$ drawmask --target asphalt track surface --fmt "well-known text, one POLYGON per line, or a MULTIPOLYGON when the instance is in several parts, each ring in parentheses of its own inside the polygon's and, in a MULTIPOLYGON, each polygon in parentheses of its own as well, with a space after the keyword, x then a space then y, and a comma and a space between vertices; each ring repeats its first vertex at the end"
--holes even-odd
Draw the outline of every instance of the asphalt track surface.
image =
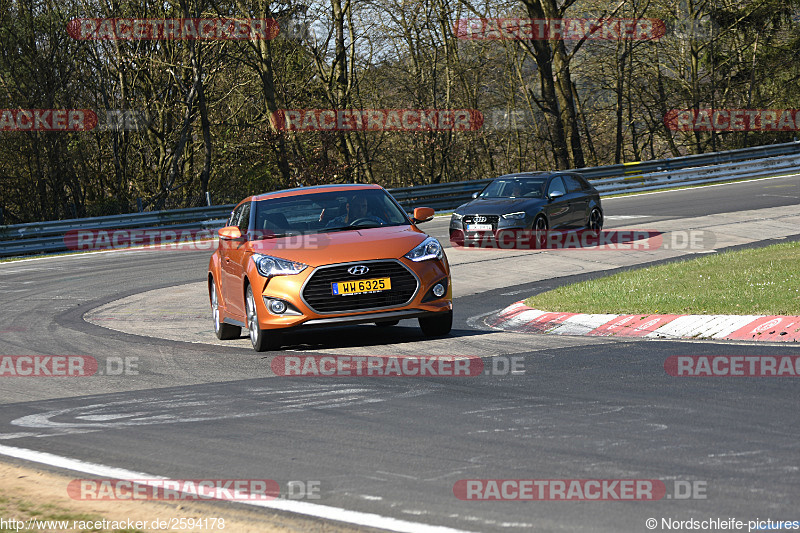
MULTIPOLYGON (((397 519, 413 532, 429 525, 468 531, 648 531, 644 520, 724 518, 798 520, 797 494, 800 490, 798 380, 790 378, 674 378, 664 373, 663 362, 670 355, 800 355, 798 347, 736 343, 645 341, 512 334, 490 330, 474 317, 502 308, 523 296, 581 277, 520 284, 456 299, 453 335, 446 340, 426 341, 412 320, 390 329, 363 326, 311 332, 287 352, 320 354, 350 348, 386 355, 400 345, 405 352, 470 354, 484 356, 488 368, 494 356, 523 358, 525 373, 458 378, 289 378, 272 376, 269 363, 275 353, 257 354, 251 350, 178 342, 116 332, 84 321, 82 315, 103 304, 144 291, 194 282, 204 278, 209 252, 143 252, 129 251, 0 264, 0 355, 82 354, 96 357, 102 369, 121 358, 136 358, 138 374, 84 378, 1 378, 0 444, 175 479, 258 479, 319 481, 320 498, 310 503, 397 519), (654 502, 584 501, 525 502, 461 501, 453 495, 454 484, 461 479, 664 479, 668 496, 688 482, 704 488, 705 498, 665 498, 654 502)), ((664 220, 800 203, 800 177, 631 197, 604 202, 609 228, 625 224, 613 217, 642 216, 664 220)), ((447 220, 439 219, 422 228, 446 241, 447 220)))

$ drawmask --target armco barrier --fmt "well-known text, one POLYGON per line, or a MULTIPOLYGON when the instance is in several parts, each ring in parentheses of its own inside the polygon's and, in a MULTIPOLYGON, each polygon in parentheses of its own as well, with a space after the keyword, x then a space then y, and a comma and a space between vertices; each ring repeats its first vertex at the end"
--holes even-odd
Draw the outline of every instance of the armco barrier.
POLYGON ((800 173, 800 154, 794 154, 747 161, 721 164, 710 166, 668 171, 652 172, 632 177, 611 178, 595 181, 593 184, 603 196, 630 192, 640 192, 674 186, 682 186, 711 183, 736 179, 751 178, 794 173, 800 173))
MULTIPOLYGON (((800 142, 787 143, 659 160, 577 169, 604 195, 643 191, 679 186, 710 183, 800 172, 800 142)), ((0 257, 35 253, 58 252, 68 250, 62 237, 69 231, 81 229, 118 229, 168 227, 172 229, 211 229, 221 227, 234 205, 215 206, 33 223, 0 227, 0 257)), ((451 210, 471 199, 473 194, 481 190, 491 179, 390 189, 389 191, 403 207, 409 210, 416 206, 424 205, 439 210, 451 210)))

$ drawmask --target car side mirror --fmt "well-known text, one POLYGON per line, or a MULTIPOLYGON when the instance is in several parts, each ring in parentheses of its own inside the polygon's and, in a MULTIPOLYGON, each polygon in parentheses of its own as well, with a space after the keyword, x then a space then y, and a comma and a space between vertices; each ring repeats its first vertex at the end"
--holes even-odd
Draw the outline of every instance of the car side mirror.
POLYGON ((220 239, 229 240, 244 240, 244 239, 238 226, 227 226, 218 230, 218 234, 220 239))
POLYGON ((472 194, 472 199, 476 199, 478 197, 479 193, 480 192, 476 192, 472 194))
POLYGON ((552 192, 548 195, 549 200, 554 200, 564 196, 564 192, 559 190, 556 190, 552 192))
POLYGON ((426 207, 419 207, 414 209, 412 220, 413 223, 416 224, 420 222, 425 222, 431 220, 434 216, 435 212, 434 209, 426 207))

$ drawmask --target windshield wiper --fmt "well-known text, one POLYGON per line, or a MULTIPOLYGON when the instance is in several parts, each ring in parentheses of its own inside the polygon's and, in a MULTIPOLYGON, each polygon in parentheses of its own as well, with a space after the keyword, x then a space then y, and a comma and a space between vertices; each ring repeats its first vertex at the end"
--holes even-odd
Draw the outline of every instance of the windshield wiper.
POLYGON ((260 235, 256 236, 253 240, 261 240, 279 238, 285 237, 289 236, 300 235, 300 233, 288 233, 290 232, 282 233, 277 233, 265 232, 260 235))
POLYGON ((369 221, 353 226, 348 226, 351 228, 370 228, 381 227, 383 224, 373 221, 369 221))
POLYGON ((346 227, 342 227, 322 228, 316 231, 319 233, 323 233, 341 231, 351 230, 355 228, 348 226, 344 226, 346 227))

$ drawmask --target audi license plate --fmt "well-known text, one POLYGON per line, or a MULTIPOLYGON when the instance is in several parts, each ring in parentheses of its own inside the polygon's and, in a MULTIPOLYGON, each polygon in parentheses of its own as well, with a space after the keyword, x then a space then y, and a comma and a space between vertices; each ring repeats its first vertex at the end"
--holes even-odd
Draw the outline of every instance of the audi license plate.
POLYGON ((336 282, 332 283, 332 295, 348 295, 379 292, 391 289, 391 282, 389 277, 384 278, 379 278, 351 281, 336 282))
POLYGON ((491 224, 469 224, 465 227, 467 231, 493 231, 493 228, 491 224))

